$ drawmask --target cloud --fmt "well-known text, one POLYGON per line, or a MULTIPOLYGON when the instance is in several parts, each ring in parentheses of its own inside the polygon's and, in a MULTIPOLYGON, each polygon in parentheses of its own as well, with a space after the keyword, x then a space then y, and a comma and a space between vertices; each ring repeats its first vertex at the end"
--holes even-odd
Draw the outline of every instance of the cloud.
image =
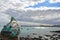
POLYGON ((44 13, 47 15, 41 15, 37 16, 39 15, 30 17, 34 20, 52 20, 58 18, 60 18, 60 14, 55 13, 53 14, 48 14, 44 13))
POLYGON ((46 1, 44 0, 19 0, 22 2, 34 2, 35 3, 40 2, 41 3, 46 1))
POLYGON ((53 3, 55 3, 60 2, 60 0, 51 0, 48 2, 53 3))
POLYGON ((6 14, 2 13, 0 13, 0 25, 4 25, 10 21, 10 16, 6 14))
POLYGON ((38 23, 46 23, 44 24, 48 23, 49 25, 49 23, 53 24, 57 23, 58 25, 59 21, 58 24, 56 20, 60 19, 60 10, 26 10, 28 11, 20 10, 22 11, 12 9, 8 9, 8 11, 7 9, 5 13, 9 15, 14 17, 19 21, 31 22, 38 23), (12 13, 13 13, 13 14, 12 15, 12 13), (17 15, 18 15, 18 16, 17 17, 17 15))
MULTIPOLYGON (((37 8, 34 7, 33 5, 38 4, 40 3, 41 4, 41 3, 44 3, 44 5, 47 3, 49 5, 48 2, 46 2, 46 0, 0 0, 0 11, 5 11, 5 10, 8 10, 10 8, 10 9, 15 9, 15 10, 49 10, 49 9, 60 9, 60 7, 46 7, 46 6, 41 6, 41 7, 39 7, 36 5, 37 6, 37 8), (29 6, 33 6, 31 8, 25 8, 29 6), (46 2, 46 3, 45 3, 46 2)), ((57 6, 54 4, 54 6, 57 6)), ((51 4, 50 6, 53 5, 51 4)), ((58 5, 57 5, 58 6, 58 5)))
POLYGON ((13 9, 19 10, 24 8, 23 2, 22 4, 20 1, 21 0, 0 0, 0 10, 3 10, 1 11, 5 10, 4 11, 6 10, 10 8, 13 9))
POLYGON ((59 12, 60 10, 59 9, 60 9, 60 7, 46 7, 46 6, 41 6, 41 7, 34 8, 34 6, 33 5, 38 4, 38 3, 44 3, 45 2, 45 0, 0 0, 0 14, 1 14, 1 17, 2 19, 0 19, 1 22, 1 25, 3 22, 6 22, 6 21, 4 21, 4 20, 7 20, 8 22, 9 18, 8 17, 12 16, 15 17, 18 21, 24 21, 28 23, 28 22, 34 22, 34 23, 37 22, 38 23, 39 22, 39 23, 44 23, 48 21, 49 24, 51 21, 54 21, 52 23, 55 23, 55 19, 57 19, 60 18, 60 14, 59 14, 60 12, 59 12), (30 8, 25 8, 29 6, 32 5, 33 7, 30 7, 30 8), (6 15, 8 15, 7 17, 6 15), (3 21, 2 19, 4 19, 3 21), (17 15, 19 15, 17 16, 17 15), (58 11, 57 10, 58 10, 58 11), (54 13, 54 14, 53 14, 54 13), (4 16, 4 17, 3 16, 4 16), (1 20, 2 20, 2 21, 1 20))
POLYGON ((29 6, 29 1, 27 4, 26 2, 27 6, 25 6, 25 10, 50 10, 48 9, 55 10, 60 9, 60 4, 59 6, 60 2, 58 0, 56 4, 56 2, 54 3, 50 3, 51 0, 49 1, 50 0, 45 0, 45 1, 41 3, 39 2, 34 2, 36 3, 32 2, 31 2, 29 6), (32 4, 31 5, 31 3, 32 3, 32 4))
POLYGON ((24 25, 40 25, 40 23, 28 22, 22 21, 18 21, 19 24, 24 25))
POLYGON ((27 8, 24 10, 51 10, 49 9, 54 10, 59 10, 60 8, 60 7, 49 7, 41 6, 43 7, 35 8, 30 7, 32 8, 27 8))

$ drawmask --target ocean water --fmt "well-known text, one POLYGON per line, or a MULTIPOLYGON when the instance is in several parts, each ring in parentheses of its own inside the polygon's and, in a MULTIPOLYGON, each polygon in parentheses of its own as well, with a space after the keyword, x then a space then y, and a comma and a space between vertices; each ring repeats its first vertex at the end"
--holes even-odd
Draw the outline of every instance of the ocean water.
POLYGON ((53 31, 60 30, 60 27, 21 27, 20 36, 23 37, 27 37, 27 35, 30 35, 30 37, 34 37, 34 36, 38 37, 39 35, 43 36, 47 34, 50 35, 55 34, 49 31, 53 31), (34 34, 36 35, 33 35, 34 34))
MULTIPOLYGON (((34 36, 38 37, 40 35, 44 36, 46 34, 52 35, 54 33, 49 32, 52 31, 60 30, 60 27, 21 27, 20 30, 20 36, 23 37, 27 37, 27 35, 30 35, 30 37, 34 37, 34 36), (33 36, 33 34, 34 34, 34 35, 33 36)), ((3 27, 0 27, 0 33, 1 31, 3 27)))

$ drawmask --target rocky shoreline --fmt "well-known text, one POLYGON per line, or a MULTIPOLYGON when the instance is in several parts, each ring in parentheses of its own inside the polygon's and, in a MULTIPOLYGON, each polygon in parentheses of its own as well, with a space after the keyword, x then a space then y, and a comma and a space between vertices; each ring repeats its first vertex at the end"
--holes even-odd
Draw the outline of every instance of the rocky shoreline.
POLYGON ((9 38, 6 36, 4 36, 0 34, 0 40, 18 40, 18 37, 9 38))

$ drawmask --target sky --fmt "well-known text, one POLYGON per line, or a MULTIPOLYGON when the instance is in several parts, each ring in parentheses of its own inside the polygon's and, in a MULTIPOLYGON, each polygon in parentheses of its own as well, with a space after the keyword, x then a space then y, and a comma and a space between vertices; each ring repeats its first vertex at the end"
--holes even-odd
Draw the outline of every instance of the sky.
POLYGON ((46 24, 55 24, 60 25, 60 0, 0 0, 0 25, 4 25, 8 23, 10 20, 12 16, 16 19, 17 19, 17 21, 23 25, 26 24, 32 24, 30 25, 35 24, 35 25, 46 24))

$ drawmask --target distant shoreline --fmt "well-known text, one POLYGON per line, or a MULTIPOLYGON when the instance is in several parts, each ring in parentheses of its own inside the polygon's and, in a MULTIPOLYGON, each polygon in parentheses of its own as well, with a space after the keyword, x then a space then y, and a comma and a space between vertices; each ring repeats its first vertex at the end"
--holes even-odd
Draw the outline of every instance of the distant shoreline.
POLYGON ((21 25, 21 27, 60 27, 60 25, 21 25))

